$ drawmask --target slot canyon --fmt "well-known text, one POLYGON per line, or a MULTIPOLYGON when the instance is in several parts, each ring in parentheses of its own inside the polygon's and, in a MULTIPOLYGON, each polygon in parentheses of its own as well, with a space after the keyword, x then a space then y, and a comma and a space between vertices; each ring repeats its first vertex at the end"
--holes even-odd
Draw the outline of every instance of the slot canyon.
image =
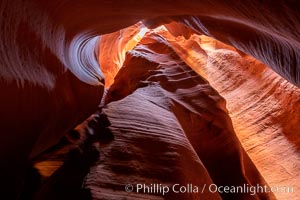
POLYGON ((178 0, 105 0, 0 0, 0 87, 1 91, 0 106, 1 121, 0 150, 0 199, 25 200, 29 199, 40 200, 82 200, 95 199, 100 200, 141 199, 220 200, 300 200, 300 107, 300 2, 296 0, 259 1, 255 0, 192 0, 188 1, 178 0))

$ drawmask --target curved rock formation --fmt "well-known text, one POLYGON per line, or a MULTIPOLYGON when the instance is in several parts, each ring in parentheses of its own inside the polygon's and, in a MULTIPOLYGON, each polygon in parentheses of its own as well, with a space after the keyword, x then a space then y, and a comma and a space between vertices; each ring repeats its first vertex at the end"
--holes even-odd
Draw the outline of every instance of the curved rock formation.
MULTIPOLYGON (((300 90, 276 74, 261 63, 249 56, 239 53, 231 47, 207 37, 194 35, 188 40, 177 37, 176 39, 171 35, 165 32, 164 34, 169 40, 172 46, 185 61, 202 76, 209 80, 211 85, 218 90, 227 101, 230 114, 233 121, 234 127, 244 147, 264 177, 271 186, 288 185, 293 186, 296 192, 298 189, 299 177, 298 173, 300 164, 299 153, 300 142, 296 135, 300 130, 298 123, 300 117, 298 113, 300 96, 300 90)), ((276 195, 279 199, 286 199, 291 194, 278 192, 276 195)), ((295 193, 293 198, 300 198, 295 193)))
MULTIPOLYGON (((107 102, 115 101, 121 98, 124 93, 131 94, 119 103, 109 103, 105 109, 112 124, 111 130, 121 138, 115 142, 127 143, 127 137, 150 138, 143 142, 138 142, 133 145, 125 145, 131 147, 140 144, 143 151, 151 152, 151 145, 158 145, 156 139, 149 139, 160 136, 160 141, 169 141, 168 136, 173 138, 171 143, 183 141, 183 145, 195 152, 216 185, 241 185, 246 184, 253 185, 266 183, 257 181, 262 179, 252 163, 242 149, 235 135, 225 107, 225 101, 218 93, 211 88, 208 83, 194 72, 183 62, 160 36, 151 34, 146 36, 134 50, 129 53, 124 65, 116 79, 116 83, 110 88, 106 98, 107 102), (150 124, 153 118, 163 119, 163 129, 150 124), (139 113, 132 116, 142 116, 137 118, 128 116, 130 123, 125 121, 128 112, 139 113), (134 74, 136 79, 128 81, 125 75, 134 74), (166 110, 172 113, 164 117, 160 117, 166 110), (175 131, 171 129, 179 125, 179 130, 175 131), (143 102, 134 102, 142 97, 143 102), (149 150, 144 148, 150 145, 149 150), (146 105, 150 103, 148 110, 146 105), (167 138, 163 140, 165 134, 167 138)), ((183 180, 175 182, 185 184, 192 183, 203 177, 203 173, 192 172, 185 165, 181 171, 189 171, 193 175, 182 175, 183 180)), ((248 194, 221 194, 223 199, 241 199, 258 198, 248 194)), ((152 171, 164 169, 154 161, 145 165, 154 167, 152 171)), ((179 156, 188 160, 185 154, 180 153, 180 147, 174 147, 174 152, 179 151, 179 156)), ((189 197, 183 194, 182 199, 197 198, 193 195, 189 197)), ((114 142, 109 148, 109 152, 115 151, 114 142)), ((119 154, 130 152, 135 150, 121 150, 119 154)), ((138 165, 130 167, 135 168, 148 169, 138 165)), ((209 180, 194 185, 209 184, 209 180)), ((91 179, 104 176, 98 175, 91 175, 91 179)), ((161 148, 157 147, 158 154, 164 152, 161 148)), ((133 158, 140 153, 135 153, 128 158, 133 158)), ((205 194, 199 198, 210 199, 205 194)), ((122 170, 118 170, 114 173, 122 173, 122 170)), ((140 176, 147 172, 140 171, 140 176)), ((159 179, 160 173, 154 178, 159 179)), ((114 165, 112 161, 108 166, 114 165)), ((264 194, 259 194, 261 199, 264 194)), ((116 159, 118 154, 114 154, 116 159)), ((105 173, 100 170, 100 174, 105 173)), ((133 177, 134 180, 139 180, 133 177)))
POLYGON ((127 28, 123 29, 113 33, 108 34, 101 36, 99 43, 99 62, 101 69, 105 76, 105 86, 108 87, 112 85, 114 81, 114 78, 123 64, 125 57, 126 52, 133 49, 141 39, 145 33, 148 29, 140 22, 136 24, 127 28))
MULTIPOLYGON (((199 57, 195 59, 189 55, 194 50, 187 51, 178 47, 181 41, 169 42, 181 58, 196 71, 211 82, 213 86, 227 99, 234 125, 243 144, 267 181, 273 184, 282 183, 298 184, 299 180, 292 171, 297 170, 299 142, 295 133, 299 128, 297 124, 298 119, 299 95, 296 86, 300 86, 299 53, 300 23, 299 2, 281 1, 262 3, 258 1, 200 1, 195 0, 189 1, 145 1, 98 1, 92 0, 60 1, 16 0, 12 3, 7 0, 1 0, 0 5, 0 86, 2 93, 0 106, 2 135, 0 142, 0 157, 3 175, 2 176, 4 192, 18 195, 22 187, 22 179, 26 167, 32 159, 59 141, 66 131, 73 128, 95 111, 103 92, 105 74, 108 87, 122 64, 125 52, 133 48, 138 41, 131 37, 135 35, 139 36, 140 31, 134 27, 123 31, 122 39, 118 40, 119 30, 128 27, 141 21, 150 29, 165 24, 172 36, 199 39, 191 33, 204 34, 217 39, 238 49, 239 54, 234 51, 212 50, 197 42, 187 42, 187 47, 198 49, 193 55, 199 57), (266 164, 264 160, 269 151, 275 153, 274 163, 280 168, 275 171, 279 178, 272 178, 265 168, 266 164), (251 55, 265 64, 284 78, 277 77, 269 70, 243 53, 251 55), (215 58, 219 56, 234 60, 239 63, 232 68, 223 68, 231 64, 225 59, 220 63, 215 58), (237 100, 232 96, 238 92, 242 93, 239 104, 234 105, 237 100), (250 75, 247 80, 237 75, 239 70, 250 75), (286 157, 287 168, 277 161, 286 157), (219 77, 231 88, 224 88, 224 83, 218 82, 219 77), (266 152, 259 150, 262 145, 268 145, 266 152), (201 69, 193 66, 193 62, 201 64, 201 69), (287 153, 279 152, 278 143, 287 153), (250 69, 243 70, 239 69, 246 66, 250 69), (260 115, 259 119, 251 118, 260 115), (223 79, 225 75, 231 79, 223 79), (263 91, 258 94, 257 89, 263 91), (177 24, 168 24, 175 21, 177 24), (296 147, 291 147, 290 142, 296 147)), ((126 90, 113 86, 105 102, 118 98, 125 97, 138 88, 145 86, 136 85, 140 78, 145 78, 150 74, 142 69, 134 69, 122 83, 126 90)), ((183 116, 180 106, 175 104, 173 114, 179 111, 183 116)), ((164 49, 156 49, 155 54, 165 54, 164 49)), ((174 89, 180 88, 179 84, 166 86, 174 89)), ((184 132, 188 135, 188 128, 181 124, 184 132)), ((170 66, 174 62, 171 55, 170 66)), ((194 139, 189 138, 192 145, 194 139)), ((244 155, 241 149, 239 154, 244 155)))
MULTIPOLYGON (((14 199, 13 195, 18 195, 19 191, 22 186, 22 179, 25 169, 29 164, 29 160, 51 146, 57 143, 65 132, 84 120, 96 110, 102 96, 103 86, 87 69, 81 69, 79 66, 88 50, 95 49, 96 42, 82 44, 72 47, 74 51, 58 51, 55 47, 63 47, 63 41, 58 37, 53 42, 50 37, 46 40, 44 33, 52 30, 45 30, 42 24, 46 23, 44 17, 38 17, 40 13, 32 2, 18 1, 14 3, 7 1, 1 1, 0 13, 1 17, 0 58, 1 73, 0 88, 2 93, 0 102, 1 124, 0 156, 1 164, 1 192, 9 194, 14 199), (55 43, 58 38, 60 42, 55 43), (69 59, 68 54, 73 57, 69 59), (96 83, 92 85, 86 83, 96 83)), ((94 64, 95 73, 100 71, 96 59, 87 58, 83 60, 85 68, 89 62, 94 64)), ((59 36, 56 31, 52 37, 59 36)))
MULTIPOLYGON (((106 105, 102 110, 102 115, 107 115, 109 122, 109 132, 114 133, 114 140, 108 144, 103 144, 100 139, 100 160, 92 166, 85 182, 85 187, 90 190, 92 199, 118 199, 122 198, 137 199, 145 198, 152 199, 221 199, 273 199, 272 193, 220 193, 211 192, 203 187, 214 184, 236 186, 243 186, 266 185, 259 173, 242 148, 235 134, 225 106, 225 101, 206 81, 189 68, 176 54, 162 37, 149 32, 141 41, 127 56, 124 63, 106 97, 106 105), (140 184, 145 184, 150 187, 154 184, 171 187, 175 184, 182 186, 193 187, 197 192, 178 193, 170 191, 163 195, 159 192, 142 191, 129 193, 124 190, 124 186, 129 183, 133 185, 140 184), (129 75, 134 75, 135 79, 127 79, 129 75)), ((59 199, 62 195, 56 192, 59 182, 65 182, 64 178, 59 180, 38 195, 40 199, 59 199)), ((103 134, 104 129, 95 129, 97 134, 103 134)))

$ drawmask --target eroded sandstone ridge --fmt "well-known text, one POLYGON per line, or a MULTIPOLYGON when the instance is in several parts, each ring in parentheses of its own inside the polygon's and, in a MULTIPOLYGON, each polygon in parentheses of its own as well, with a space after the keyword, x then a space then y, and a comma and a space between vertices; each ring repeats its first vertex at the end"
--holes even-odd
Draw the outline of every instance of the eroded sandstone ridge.
MULTIPOLYGON (((249 193, 225 194, 212 193, 207 189, 202 192, 202 187, 213 184, 234 186, 253 185, 267 185, 243 149, 235 134, 225 106, 225 101, 209 84, 206 80, 202 78, 181 60, 164 38, 154 33, 148 33, 133 50, 128 53, 123 66, 115 79, 105 98, 105 106, 101 109, 102 115, 106 115, 109 121, 108 131, 114 135, 114 140, 109 143, 103 143, 101 139, 99 147, 100 157, 92 166, 84 181, 84 187, 90 191, 92 199, 120 199, 124 198, 133 199, 175 199, 273 199, 273 193, 259 193, 253 196, 249 193), (170 191, 163 196, 158 192, 135 192, 129 193, 124 190, 124 186, 129 183, 135 185, 140 183, 172 185, 176 184, 185 185, 191 184, 200 188, 198 192, 175 193, 170 191), (129 75, 134 75, 135 79, 127 79, 129 75)), ((54 184, 49 186, 46 190, 39 195, 40 199, 58 199, 61 194, 57 193, 54 184)), ((95 134, 103 134, 104 130, 96 128, 95 134)), ((64 179, 60 178, 57 183, 64 179)))
MULTIPOLYGON (((113 77, 118 76, 101 105, 106 105, 103 111, 111 121, 112 132, 126 128, 126 120, 133 121, 138 116, 151 122, 151 127, 166 127, 167 131, 161 134, 154 142, 161 142, 186 158, 184 166, 178 158, 174 158, 180 173, 186 172, 186 178, 195 178, 192 174, 200 173, 203 178, 199 184, 219 181, 230 184, 253 183, 264 183, 264 178, 270 186, 285 185, 295 187, 295 194, 275 194, 278 199, 299 199, 299 140, 297 136, 299 131, 299 57, 300 20, 299 3, 295 1, 279 1, 273 2, 204 0, 178 1, 123 1, 115 0, 111 1, 81 0, 71 1, 17 0, 13 1, 1 0, 0 5, 0 88, 2 92, 0 103, 1 123, 0 157, 1 165, 1 193, 14 199, 19 197, 24 187, 24 180, 26 169, 41 153, 58 143, 62 136, 96 111, 103 93, 104 85, 109 86, 114 82, 113 77), (222 166, 223 171, 215 170, 216 162, 222 163, 225 157, 232 160, 229 168, 222 166), (147 30, 156 28, 164 24, 161 30, 154 31, 156 35, 146 37, 140 42, 147 30), (226 114, 225 102, 218 92, 227 100, 229 113, 226 114), (196 162, 196 166, 190 170, 187 162, 196 162), (224 43, 208 39, 204 35, 215 38, 224 43), (202 130, 216 134, 212 138, 202 130), (129 110, 124 104, 132 105, 137 106, 129 110), (208 159, 203 151, 213 153, 208 159), (247 153, 241 148, 240 140, 247 153), (144 114, 151 111, 151 117, 144 114), (133 50, 125 57, 126 51, 133 50), (129 111, 136 114, 130 116, 129 111), (232 128, 230 117, 234 123, 232 128), (166 67, 154 68, 161 65, 166 67), (116 113, 120 115, 118 120, 116 113)), ((153 133, 143 129, 143 135, 132 134, 131 141, 126 140, 127 134, 115 133, 115 141, 99 150, 108 153, 119 146, 133 148, 131 142, 148 137, 146 133, 153 133)), ((100 194, 94 186, 105 171, 101 171, 101 164, 97 163, 86 178, 92 182, 86 185, 92 192, 93 198, 100 194)), ((116 154, 115 158, 103 160, 107 166, 122 163, 116 154)), ((150 155, 150 148, 146 145, 135 149, 136 153, 150 155)), ((256 198, 273 198, 273 193, 251 197, 256 198)), ((170 182, 183 181, 182 176, 173 179, 169 176, 170 182)), ((88 173, 89 169, 84 168, 84 172, 88 173)), ((120 183, 111 181, 112 185, 120 183)), ((206 193, 208 199, 212 194, 206 193)), ((130 150, 129 155, 135 157, 130 150)), ((238 196, 234 198, 246 198, 238 196)))
MULTIPOLYGON (((92 187, 103 184, 99 177, 105 177, 105 174, 113 174, 117 177, 125 176, 124 181, 133 180, 138 183, 143 182, 151 183, 156 180, 165 184, 178 183, 184 185, 191 183, 201 186, 212 182, 219 185, 265 184, 262 178, 244 151, 235 135, 230 118, 228 117, 224 99, 211 87, 208 82, 199 76, 184 63, 161 36, 154 34, 150 34, 145 36, 136 48, 128 54, 123 67, 109 91, 106 97, 107 106, 103 110, 108 116, 112 124, 110 128, 116 137, 115 141, 105 149, 103 162, 93 169, 98 173, 87 176, 93 194, 97 194, 97 187, 92 187), (135 80, 129 80, 125 77, 135 72, 135 80), (125 149, 118 150, 122 146, 129 146, 125 149), (107 171, 113 170, 113 173, 107 173, 107 171), (132 177, 127 177, 132 171, 132 177), (129 141, 130 145, 124 145, 129 141)), ((194 199, 202 198, 209 199, 217 199, 217 196, 206 193, 202 197, 198 194, 170 194, 165 198, 194 199)), ((265 193, 254 196, 247 194, 221 194, 222 199, 248 199, 267 198, 265 193)), ((116 179, 115 185, 123 185, 121 180, 116 179)), ((107 185, 115 183, 107 181, 107 185)))
MULTIPOLYGON (((299 121, 300 97, 300 90, 279 76, 260 62, 247 55, 235 50, 235 49, 205 36, 200 36, 194 35, 189 39, 177 38, 175 43, 175 38, 165 32, 166 36, 174 48, 184 61, 202 76, 206 78, 210 83, 226 100, 230 115, 233 122, 234 128, 241 142, 249 155, 270 186, 293 185, 295 191, 299 190, 299 168, 300 164, 299 153, 300 141, 296 134, 300 131, 299 121)), ((287 199, 291 194, 283 192, 279 192, 275 195, 280 199, 287 199)), ((297 193, 293 193, 293 198, 298 199, 300 198, 297 193)))

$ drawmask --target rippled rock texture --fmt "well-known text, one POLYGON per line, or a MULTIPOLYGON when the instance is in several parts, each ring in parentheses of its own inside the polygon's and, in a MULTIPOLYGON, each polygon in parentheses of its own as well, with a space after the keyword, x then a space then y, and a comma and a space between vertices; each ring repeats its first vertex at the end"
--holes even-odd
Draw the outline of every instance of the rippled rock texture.
MULTIPOLYGON (((118 190, 124 191, 122 187, 129 181, 134 184, 142 182, 151 183, 156 181, 166 184, 178 183, 182 185, 192 184, 201 186, 205 184, 215 183, 221 185, 265 184, 262 178, 242 148, 235 134, 222 97, 210 86, 208 82, 199 76, 180 59, 161 36, 154 34, 150 34, 145 36, 136 48, 128 53, 123 67, 116 78, 106 97, 107 106, 103 109, 111 123, 110 130, 115 134, 115 140, 109 145, 101 150, 104 156, 103 161, 93 167, 91 172, 87 179, 87 187, 91 188, 92 194, 95 199, 100 198, 102 189, 97 186, 101 185, 106 192, 107 198, 118 199, 127 194, 123 192, 118 194, 118 190), (128 75, 134 74, 135 79, 127 79, 128 75)), ((165 199, 216 199, 220 198, 227 199, 248 199, 267 198, 266 194, 252 196, 248 194, 223 195, 212 195, 207 190, 205 194, 167 194, 165 199)), ((140 199, 139 195, 133 194, 130 198, 140 199)))
MULTIPOLYGON (((122 162, 118 156, 123 152, 130 157, 141 155, 149 158, 161 151, 150 153, 152 142, 159 142, 168 156, 173 151, 174 171, 166 169, 166 180, 160 179, 156 173, 141 177, 141 171, 133 172, 139 178, 147 180, 153 177, 171 183, 178 181, 194 180, 198 172, 203 178, 196 183, 226 183, 235 185, 243 183, 253 184, 257 182, 264 184, 264 178, 270 186, 287 185, 299 190, 299 94, 300 76, 299 72, 300 4, 295 1, 262 2, 258 1, 197 1, 164 1, 152 0, 131 1, 59 0, 48 1, 40 0, 16 1, 1 0, 0 6, 0 88, 2 93, 0 101, 1 125, 0 155, 1 163, 1 189, 14 199, 20 195, 27 166, 43 152, 59 142, 62 136, 96 111, 102 97, 104 88, 111 86, 101 105, 106 105, 102 110, 111 122, 110 129, 116 139, 109 145, 99 148, 108 158, 101 163, 96 162, 87 177, 90 182, 86 184, 93 197, 99 197, 99 189, 95 188, 99 176, 106 172, 109 176, 114 169, 122 176, 122 162), (140 125, 129 125, 131 129, 144 128, 140 131, 125 135, 127 124, 137 119, 140 125), (155 138, 149 126, 167 129, 155 138), (165 25, 155 31, 157 35, 144 36, 147 30, 165 25), (146 138, 151 137, 144 147, 139 141, 146 138), (218 39, 225 44, 207 38, 201 34, 218 39), (225 101, 218 92, 227 100, 229 114, 225 107, 225 101), (217 161, 224 165, 220 172, 217 161), (140 119, 150 121, 145 126, 140 119), (184 162, 178 157, 186 154, 184 162), (112 169, 100 168, 118 165, 112 169), (221 163, 230 160, 228 166, 221 163), (197 162, 190 166, 187 162, 197 162), (111 153, 117 149, 117 155, 111 153), (141 146, 134 148, 135 143, 141 146), (247 153, 242 149, 240 141, 247 153), (174 179, 173 174, 179 174, 174 179)), ((275 194, 278 199, 300 198, 297 194, 275 194)), ((155 167, 164 162, 164 156, 147 165, 155 167)), ((111 181, 112 187, 121 192, 120 183, 111 181)), ((273 194, 263 194, 252 198, 273 198, 273 194)), ((207 198, 216 199, 221 196, 206 193, 207 198)), ((82 176, 90 171, 84 166, 82 176)), ((107 188, 105 181, 101 180, 102 188, 107 188)), ((247 196, 234 196, 239 200, 247 196)), ((121 193, 117 193, 111 198, 117 198, 121 193)), ((142 168, 148 166, 138 163, 142 168)), ((110 195, 109 188, 105 194, 110 195)))
MULTIPOLYGON (((288 185, 293 186, 295 191, 299 190, 299 172, 300 160, 299 153, 300 141, 297 134, 300 130, 299 121, 300 117, 299 113, 300 105, 300 90, 279 76, 264 65, 251 57, 240 52, 231 47, 207 37, 194 35, 188 40, 181 37, 175 38, 167 32, 163 33, 183 60, 189 64, 197 73, 206 78, 214 88, 218 90, 222 96, 226 99, 229 111, 234 127, 241 142, 253 161, 269 184, 274 187, 282 185, 288 185)), ((291 194, 283 192, 275 194, 280 199, 287 199, 291 194)), ((293 194, 293 198, 300 198, 297 194, 293 194)))

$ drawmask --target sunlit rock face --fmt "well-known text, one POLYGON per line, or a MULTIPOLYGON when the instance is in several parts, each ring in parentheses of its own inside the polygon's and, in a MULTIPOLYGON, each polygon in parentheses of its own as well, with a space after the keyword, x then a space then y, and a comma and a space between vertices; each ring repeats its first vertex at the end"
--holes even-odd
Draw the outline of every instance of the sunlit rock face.
MULTIPOLYGON (((290 2, 262 3, 258 1, 249 1, 238 2, 233 0, 224 2, 220 0, 208 1, 200 1, 195 0, 187 2, 182 0, 174 2, 156 0, 152 1, 142 0, 137 2, 117 1, 101 2, 93 0, 84 1, 80 0, 73 2, 67 1, 63 3, 57 0, 53 1, 42 1, 32 0, 33 5, 30 9, 39 8, 41 13, 34 11, 37 15, 41 15, 40 19, 48 19, 52 24, 39 23, 53 27, 53 31, 43 33, 46 39, 53 39, 55 45, 60 43, 59 39, 68 41, 76 39, 78 45, 89 39, 99 35, 114 32, 134 24, 142 20, 148 26, 153 28, 160 24, 164 24, 171 21, 177 21, 191 28, 195 31, 216 38, 241 50, 251 55, 265 63, 286 79, 299 86, 299 38, 300 34, 298 26, 300 25, 298 12, 299 2, 290 2)), ((20 2, 20 7, 24 4, 20 2)))
MULTIPOLYGON (((253 58, 238 51, 231 47, 205 36, 194 35, 187 40, 180 36, 175 37, 167 32, 160 33, 165 36, 182 59, 199 74, 207 79, 213 87, 219 91, 222 96, 226 99, 230 115, 233 121, 234 127, 240 140, 253 161, 266 180, 271 186, 288 185, 293 186, 296 192, 300 181, 299 174, 300 159, 299 154, 300 141, 296 134, 300 131, 299 121, 300 117, 299 113, 300 105, 300 90, 279 76, 267 67, 253 58)), ((279 200, 288 198, 291 194, 284 192, 275 193, 279 200)), ((297 193, 292 195, 296 198, 300 198, 297 193)))
POLYGON ((122 66, 125 59, 126 52, 133 49, 141 39, 145 33, 148 29, 140 22, 139 23, 124 29, 117 31, 113 33, 102 35, 99 41, 99 55, 98 59, 99 61, 100 67, 105 76, 105 86, 108 87, 112 85, 114 81, 114 78, 122 66))
MULTIPOLYGON (((87 186, 91 188, 92 194, 95 199, 102 197, 100 191, 107 191, 103 196, 118 199, 125 195, 122 189, 118 191, 119 185, 124 185, 128 181, 134 184, 142 182, 151 183, 156 180, 164 184, 173 184, 178 183, 184 186, 191 182, 195 185, 208 185, 212 182, 218 185, 248 185, 266 184, 241 146, 234 132, 229 116, 228 116, 224 99, 212 88, 206 80, 202 78, 185 64, 169 45, 165 39, 159 35, 148 33, 134 49, 127 54, 123 67, 118 74, 106 97, 106 105, 103 109, 111 123, 110 129, 115 136, 115 140, 100 151, 104 157, 92 170, 87 180, 87 186), (129 80, 128 76, 135 76, 129 80), (212 180, 207 179, 207 174, 212 180)), ((197 194, 170 194, 166 195, 165 199, 195 199, 199 198, 210 199, 216 199, 219 197, 206 193, 201 195, 197 194)), ((219 194, 224 199, 244 199, 273 198, 272 194, 263 194, 253 195, 247 194, 219 194)), ((142 198, 138 195, 133 194, 131 198, 142 198)))
MULTIPOLYGON (((0 107, 2 135, 0 142, 0 155, 2 170, 6 172, 2 177, 5 192, 18 196, 22 183, 25 166, 35 157, 58 142, 63 135, 95 111, 101 99, 104 85, 112 87, 105 102, 116 101, 107 105, 107 114, 110 118, 109 107, 113 110, 127 97, 140 104, 142 99, 136 99, 136 92, 149 83, 138 84, 141 79, 148 77, 149 72, 136 68, 130 72, 122 82, 122 88, 112 85, 118 72, 123 65, 126 51, 133 49, 143 36, 145 27, 152 29, 165 24, 166 32, 158 32, 182 60, 184 66, 190 67, 200 75, 208 80, 213 87, 227 100, 229 113, 239 139, 262 175, 271 186, 286 184, 298 188, 299 140, 297 136, 299 115, 299 92, 297 88, 300 84, 299 67, 299 2, 274 2, 262 4, 258 1, 171 1, 97 1, 93 0, 63 1, 59 0, 47 1, 42 0, 14 1, 2 0, 0 4, 0 88, 2 92, 0 107), (228 46, 205 38, 201 34, 215 38, 234 47, 228 46), (267 67, 250 57, 246 53, 265 63, 267 67), (273 73, 269 68, 273 69, 279 76, 273 73)), ((180 126, 192 146, 187 156, 195 149, 198 157, 206 167, 212 165, 205 163, 197 146, 198 140, 188 135, 190 127, 184 124, 186 117, 180 106, 171 102, 174 110, 166 115, 171 119, 177 118, 179 124, 173 126, 177 131, 180 126)), ((245 154, 235 136, 233 148, 241 155, 245 154)), ((180 92, 180 83, 168 87, 180 92)), ((287 193, 275 194, 279 198, 290 198, 287 193)), ((155 49, 154 54, 169 54, 161 49, 155 49)), ((210 176, 218 174, 207 169, 206 174, 210 176)), ((223 104, 216 96, 218 106, 225 108, 223 104)), ((242 173, 238 180, 247 177, 247 173, 242 173)), ((187 109, 194 109, 192 99, 187 109)), ((242 164, 247 161, 237 159, 237 163, 242 164)), ((168 61, 171 67, 173 60, 172 55, 168 61)), ((170 78, 174 74, 167 74, 162 77, 170 78)), ((186 99, 199 98, 187 95, 186 99)), ((225 127, 231 130, 229 135, 234 135, 233 129, 225 127)), ((145 109, 151 109, 153 105, 147 105, 145 109)), ((146 60, 151 60, 151 56, 147 54, 146 60)), ((214 113, 215 117, 219 118, 219 113, 214 113)), ((174 98, 166 95, 167 100, 174 98)), ((186 95, 181 93, 176 98, 186 95)), ((246 180, 252 182, 260 179, 246 180)), ((205 107, 211 106, 208 102, 205 107)), ((213 182, 217 181, 211 176, 213 182)))

